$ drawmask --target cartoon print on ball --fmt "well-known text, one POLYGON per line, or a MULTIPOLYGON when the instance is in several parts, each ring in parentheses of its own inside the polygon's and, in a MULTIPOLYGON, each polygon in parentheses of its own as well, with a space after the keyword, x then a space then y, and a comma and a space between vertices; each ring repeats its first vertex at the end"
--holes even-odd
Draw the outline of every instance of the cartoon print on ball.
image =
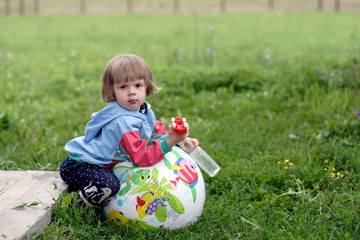
POLYGON ((115 224, 117 226, 121 225, 121 224, 125 225, 129 225, 128 224, 129 219, 124 216, 123 213, 119 212, 118 209, 112 209, 112 211, 110 211, 107 215, 108 220, 109 218, 110 223, 115 224))
POLYGON ((126 186, 121 189, 118 194, 119 196, 123 196, 124 195, 130 190, 131 186, 131 182, 136 185, 140 185, 145 184, 148 179, 150 179, 150 171, 149 169, 145 169, 139 170, 134 172, 134 170, 132 170, 138 166, 134 164, 134 166, 133 167, 125 166, 118 166, 113 168, 115 174, 119 180, 120 181, 120 185, 126 184, 126 186))
POLYGON ((191 161, 188 159, 181 157, 181 155, 177 152, 173 150, 171 152, 179 159, 174 163, 176 164, 171 164, 168 159, 164 158, 164 162, 166 166, 170 169, 174 171, 174 174, 179 175, 175 179, 170 181, 172 185, 176 188, 177 188, 179 180, 181 180, 185 185, 189 187, 192 193, 193 201, 195 204, 197 195, 196 192, 195 185, 197 184, 198 180, 198 174, 196 165, 191 161))
POLYGON ((147 214, 152 215, 156 210, 159 205, 161 207, 166 206, 165 201, 169 200, 164 197, 160 199, 156 199, 149 204, 147 210, 144 212, 147 214))
POLYGON ((159 185, 158 176, 159 171, 155 167, 151 173, 151 181, 145 184, 137 186, 132 192, 132 196, 133 195, 144 192, 142 195, 137 197, 137 202, 136 209, 138 213, 139 218, 142 219, 145 217, 155 214, 156 219, 160 222, 165 222, 167 219, 167 206, 171 207, 173 211, 179 214, 185 214, 185 209, 183 205, 180 200, 167 190, 175 190, 165 177, 162 178, 159 185))
POLYGON ((130 224, 136 225, 145 229, 156 229, 156 228, 150 225, 149 225, 145 222, 139 220, 129 219, 123 215, 124 214, 116 209, 115 211, 114 207, 112 210, 108 212, 107 217, 109 221, 111 224, 115 224, 117 226, 123 225, 128 226, 130 226, 130 224))

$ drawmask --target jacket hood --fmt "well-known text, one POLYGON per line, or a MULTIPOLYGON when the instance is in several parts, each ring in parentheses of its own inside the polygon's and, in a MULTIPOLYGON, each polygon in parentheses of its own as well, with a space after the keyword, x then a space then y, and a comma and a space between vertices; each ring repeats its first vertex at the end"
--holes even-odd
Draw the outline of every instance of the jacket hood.
POLYGON ((124 108, 119 105, 116 101, 111 101, 113 102, 108 102, 107 106, 105 108, 98 112, 92 114, 91 119, 87 124, 85 130, 85 140, 88 141, 92 140, 95 136, 99 134, 103 127, 117 118, 124 115, 134 115, 139 116, 137 111, 131 111, 124 108))

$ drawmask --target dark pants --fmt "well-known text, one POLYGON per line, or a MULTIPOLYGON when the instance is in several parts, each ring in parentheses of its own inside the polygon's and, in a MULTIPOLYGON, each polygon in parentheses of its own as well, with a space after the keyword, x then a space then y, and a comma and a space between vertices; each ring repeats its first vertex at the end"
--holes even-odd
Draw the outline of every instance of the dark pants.
POLYGON ((84 163, 79 163, 67 157, 65 158, 60 167, 60 175, 63 181, 68 184, 70 192, 79 191, 79 195, 84 201, 96 206, 102 206, 107 204, 110 200, 120 189, 120 183, 118 179, 113 172, 112 168, 105 168, 95 165, 84 163))

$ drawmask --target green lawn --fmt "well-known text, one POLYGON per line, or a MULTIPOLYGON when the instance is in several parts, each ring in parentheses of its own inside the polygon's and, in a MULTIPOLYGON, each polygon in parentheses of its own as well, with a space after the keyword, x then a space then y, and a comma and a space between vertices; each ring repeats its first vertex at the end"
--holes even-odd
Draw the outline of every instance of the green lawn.
POLYGON ((152 68, 155 80, 162 90, 148 99, 158 119, 169 125, 172 116, 186 117, 191 127, 191 136, 198 138, 202 146, 223 168, 214 179, 204 174, 207 190, 204 210, 198 222, 190 227, 178 230, 141 231, 113 226, 104 220, 99 212, 74 206, 65 207, 61 198, 54 211, 53 221, 39 239, 158 239, 354 239, 360 238, 360 192, 357 188, 360 171, 359 147, 360 143, 360 119, 353 114, 354 109, 360 109, 360 15, 356 13, 294 12, 268 12, 261 13, 222 14, 124 15, 9 16, 0 18, 0 169, 57 170, 66 153, 63 148, 67 141, 84 133, 84 128, 92 113, 106 106, 101 99, 101 77, 106 64, 112 56, 123 53, 135 53, 144 58, 152 68))

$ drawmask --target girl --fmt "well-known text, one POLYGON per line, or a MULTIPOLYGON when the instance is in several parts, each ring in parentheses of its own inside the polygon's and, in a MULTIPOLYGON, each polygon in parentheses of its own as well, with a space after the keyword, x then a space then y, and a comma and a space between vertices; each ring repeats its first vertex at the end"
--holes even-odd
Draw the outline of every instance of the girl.
POLYGON ((120 161, 131 161, 140 166, 150 166, 162 160, 165 154, 169 152, 174 145, 178 144, 183 150, 187 152, 185 145, 189 145, 191 151, 198 146, 198 139, 188 138, 189 133, 179 134, 174 133, 171 124, 167 132, 163 123, 156 120, 150 105, 144 101, 146 97, 160 90, 153 81, 151 70, 143 59, 135 55, 125 54, 112 58, 107 65, 102 80, 102 98, 108 105, 99 112, 93 114, 85 129, 85 135, 69 141, 65 146, 65 150, 69 153, 60 166, 60 176, 69 186, 69 191, 79 191, 80 198, 87 204, 98 206, 104 206, 120 189, 120 184, 111 167, 120 161))

